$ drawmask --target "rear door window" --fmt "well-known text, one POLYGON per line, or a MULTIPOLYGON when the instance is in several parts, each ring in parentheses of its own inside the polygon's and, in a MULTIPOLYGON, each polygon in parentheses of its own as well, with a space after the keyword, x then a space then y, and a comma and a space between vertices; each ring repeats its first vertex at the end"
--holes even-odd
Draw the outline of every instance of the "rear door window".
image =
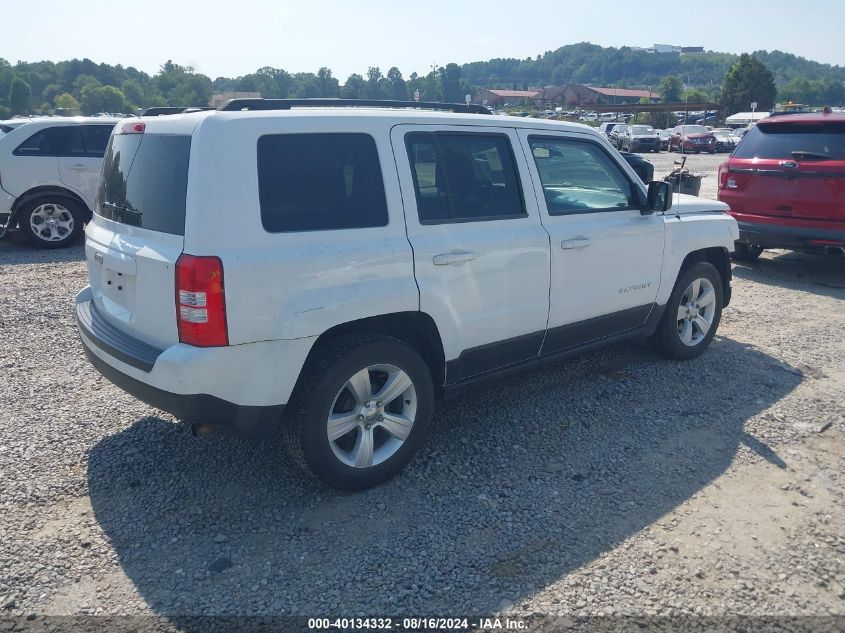
POLYGON ((188 173, 191 137, 186 135, 119 134, 112 137, 106 152, 97 200, 96 213, 110 220, 155 231, 179 235, 184 235, 188 173))
POLYGON ((809 125, 799 125, 792 123, 781 123, 754 126, 745 136, 733 154, 734 158, 783 159, 801 159, 804 152, 811 160, 845 160, 845 123, 832 123, 809 125))
POLYGON ((360 133, 267 134, 259 138, 257 156, 260 209, 262 224, 265 230, 271 233, 349 229, 384 226, 388 224, 388 213, 380 163, 375 142, 371 135, 360 133))
POLYGON ((406 143, 412 170, 420 222, 424 224, 515 218, 527 216, 509 139, 501 134, 439 132, 435 133, 411 133, 406 136, 406 143))
POLYGON ((81 157, 103 158, 113 125, 65 125, 40 130, 21 143, 14 151, 14 155, 23 156, 81 157))
POLYGON ((58 127, 44 128, 34 133, 24 141, 14 150, 13 154, 17 156, 43 156, 56 157, 65 154, 68 150, 70 135, 70 126, 60 126, 58 127))
POLYGON ((97 157, 101 158, 104 156, 112 130, 114 126, 110 125, 83 125, 78 127, 81 131, 83 139, 85 155, 89 157, 97 157))

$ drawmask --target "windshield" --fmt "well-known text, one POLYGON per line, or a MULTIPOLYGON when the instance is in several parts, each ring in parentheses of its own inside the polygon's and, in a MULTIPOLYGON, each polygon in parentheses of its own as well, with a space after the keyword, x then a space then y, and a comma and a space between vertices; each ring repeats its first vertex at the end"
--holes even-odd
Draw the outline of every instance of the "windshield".
POLYGON ((709 131, 702 125, 687 125, 683 127, 683 134, 699 134, 706 133, 709 131))
POLYGON ((739 158, 784 159, 794 158, 793 153, 805 152, 813 155, 814 159, 845 160, 845 123, 830 123, 811 125, 799 125, 783 123, 756 126, 747 133, 733 156, 739 158))
POLYGON ((654 134, 654 129, 650 126, 640 125, 632 126, 632 133, 635 135, 641 135, 654 134))
POLYGON ((714 135, 720 138, 726 138, 731 136, 731 133, 727 131, 723 130, 714 130, 714 135))

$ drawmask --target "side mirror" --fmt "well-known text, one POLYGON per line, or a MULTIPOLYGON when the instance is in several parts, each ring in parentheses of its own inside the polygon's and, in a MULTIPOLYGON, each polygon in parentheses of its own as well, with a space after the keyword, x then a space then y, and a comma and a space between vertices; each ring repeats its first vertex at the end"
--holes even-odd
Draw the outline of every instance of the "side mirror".
POLYGON ((648 184, 647 204, 642 213, 645 215, 655 212, 665 212, 672 208, 672 200, 673 188, 671 183, 663 181, 653 181, 648 184))

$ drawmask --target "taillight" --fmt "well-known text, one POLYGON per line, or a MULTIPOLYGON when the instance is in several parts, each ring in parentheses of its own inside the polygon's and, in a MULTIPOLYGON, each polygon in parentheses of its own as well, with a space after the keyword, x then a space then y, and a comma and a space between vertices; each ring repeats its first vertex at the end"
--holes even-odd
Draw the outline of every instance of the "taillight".
POLYGON ((143 134, 145 131, 145 123, 141 122, 135 122, 129 121, 122 126, 121 133, 124 134, 143 134))
POLYGON ((728 168, 727 163, 721 163, 718 168, 718 179, 717 184, 719 189, 724 189, 726 184, 728 172, 728 168))
POLYGON ((222 262, 217 256, 197 256, 181 254, 176 263, 176 304, 177 322, 180 342, 201 347, 226 346, 228 341, 222 262))

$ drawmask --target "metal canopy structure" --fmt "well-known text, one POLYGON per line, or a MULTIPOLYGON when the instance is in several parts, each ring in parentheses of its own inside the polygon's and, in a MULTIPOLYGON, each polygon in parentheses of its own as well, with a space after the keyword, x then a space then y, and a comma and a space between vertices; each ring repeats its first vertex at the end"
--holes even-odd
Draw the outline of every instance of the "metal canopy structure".
POLYGON ((714 111, 721 112, 724 108, 721 104, 710 102, 673 102, 671 103, 651 103, 647 104, 631 103, 604 105, 591 105, 581 106, 581 111, 586 111, 599 113, 618 112, 629 112, 633 113, 648 112, 674 112, 685 111, 689 112, 700 111, 714 111))

